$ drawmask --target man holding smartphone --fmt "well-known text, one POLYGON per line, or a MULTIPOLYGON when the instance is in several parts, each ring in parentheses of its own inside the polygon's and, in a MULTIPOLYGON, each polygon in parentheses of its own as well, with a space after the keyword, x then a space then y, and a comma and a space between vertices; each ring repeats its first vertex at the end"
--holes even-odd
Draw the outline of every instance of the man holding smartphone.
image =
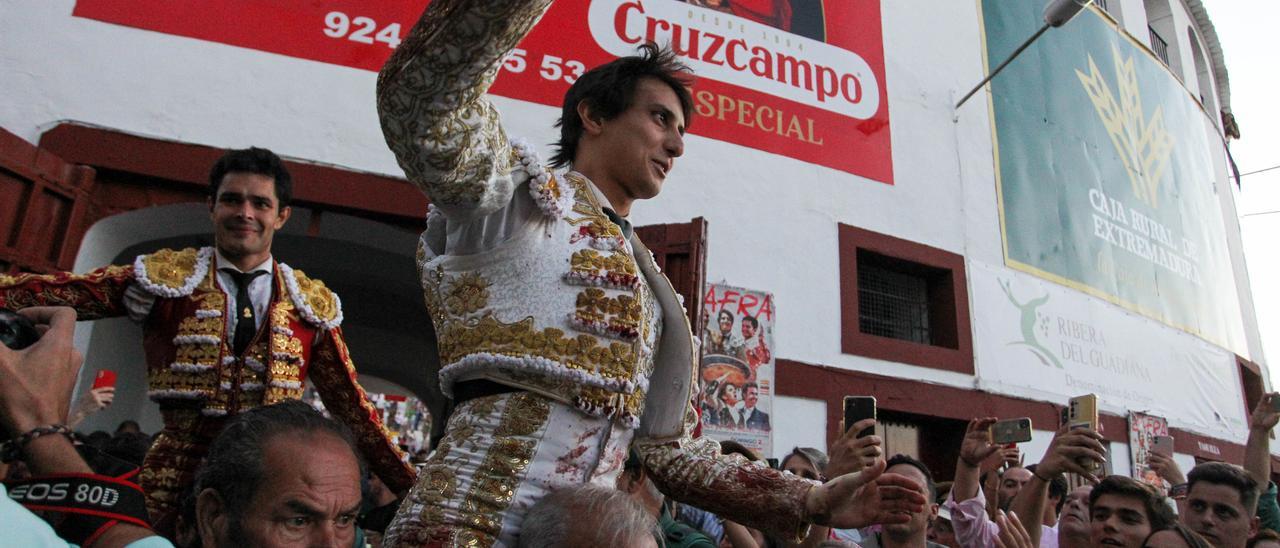
MULTIPOLYGON (((1064 472, 1075 472, 1096 483, 1097 478, 1078 461, 1082 458, 1095 458, 1101 461, 1106 450, 1101 443, 1101 436, 1089 429, 1062 427, 1051 443, 1045 457, 1033 472, 1019 467, 1030 476, 1008 503, 1009 509, 1022 520, 1035 545, 1043 547, 1057 546, 1057 530, 1044 525, 1045 518, 1056 513, 1063 503, 1061 494, 1053 506, 1048 506, 1050 484, 1064 472)), ((998 419, 991 417, 972 420, 969 424, 962 444, 951 495, 943 505, 950 511, 957 539, 962 546, 993 546, 1001 528, 987 515, 986 500, 979 485, 982 463, 997 454, 1003 446, 992 442, 990 428, 998 419)))

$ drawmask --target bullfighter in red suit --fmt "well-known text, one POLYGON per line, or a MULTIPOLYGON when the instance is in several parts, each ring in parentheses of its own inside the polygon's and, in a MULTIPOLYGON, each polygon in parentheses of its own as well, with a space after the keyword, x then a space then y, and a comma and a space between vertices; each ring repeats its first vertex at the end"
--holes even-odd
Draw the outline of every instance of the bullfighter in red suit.
POLYGON ((278 157, 266 149, 253 148, 229 152, 214 165, 210 177, 210 209, 216 248, 165 250, 137 257, 132 265, 104 267, 83 275, 67 274, 0 276, 0 307, 18 309, 33 306, 69 306, 77 310, 79 321, 127 315, 142 325, 151 399, 159 403, 165 425, 147 455, 138 480, 146 493, 149 513, 159 532, 170 533, 183 489, 190 484, 212 440, 230 416, 251 408, 302 397, 302 381, 309 375, 330 414, 351 427, 372 470, 396 492, 406 492, 415 475, 403 461, 359 383, 339 326, 343 318, 339 298, 322 283, 271 258, 272 236, 290 217, 291 178, 278 157))

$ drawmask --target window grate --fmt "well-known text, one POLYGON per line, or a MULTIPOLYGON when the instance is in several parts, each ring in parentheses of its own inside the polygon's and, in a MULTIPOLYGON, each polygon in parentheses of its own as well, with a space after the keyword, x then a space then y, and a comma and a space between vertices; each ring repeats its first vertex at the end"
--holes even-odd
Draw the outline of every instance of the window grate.
POLYGON ((1168 46, 1166 41, 1157 33, 1155 29, 1149 26, 1148 28, 1151 48, 1158 58, 1167 66, 1169 66, 1168 46))
POLYGON ((928 283, 924 277, 898 272, 873 264, 861 263, 858 268, 859 327, 863 333, 932 345, 929 326, 928 309, 928 283))

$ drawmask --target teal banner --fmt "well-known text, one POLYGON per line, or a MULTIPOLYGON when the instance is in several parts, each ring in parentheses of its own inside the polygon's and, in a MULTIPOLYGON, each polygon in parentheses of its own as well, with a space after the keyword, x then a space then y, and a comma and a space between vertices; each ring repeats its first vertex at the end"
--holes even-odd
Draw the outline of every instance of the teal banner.
MULTIPOLYGON (((1212 158, 1223 150, 1206 113, 1164 65, 1093 6, 1062 27, 1049 30, 990 84, 997 164, 996 170, 1006 265, 1097 296, 1247 356, 1237 293, 1228 253, 1212 158)), ((982 10, 988 68, 996 66, 1040 27, 1042 2, 985 0, 982 10)))

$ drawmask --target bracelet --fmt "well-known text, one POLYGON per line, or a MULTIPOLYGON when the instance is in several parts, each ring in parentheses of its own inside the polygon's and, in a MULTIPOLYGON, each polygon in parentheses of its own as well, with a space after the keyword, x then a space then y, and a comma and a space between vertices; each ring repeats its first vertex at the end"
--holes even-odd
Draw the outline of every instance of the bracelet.
POLYGON ((981 462, 977 463, 978 464, 973 463, 961 456, 960 455, 959 460, 963 462, 971 468, 980 469, 981 465, 981 462))
POLYGON ((11 440, 0 444, 0 462, 7 463, 13 462, 20 459, 22 450, 30 443, 41 436, 52 434, 61 434, 70 437, 73 433, 71 429, 62 424, 53 424, 35 428, 11 440))
POLYGON ((1039 479, 1047 484, 1052 484, 1052 478, 1048 478, 1044 477, 1039 474, 1039 470, 1038 469, 1032 472, 1032 473, 1035 478, 1039 479))

